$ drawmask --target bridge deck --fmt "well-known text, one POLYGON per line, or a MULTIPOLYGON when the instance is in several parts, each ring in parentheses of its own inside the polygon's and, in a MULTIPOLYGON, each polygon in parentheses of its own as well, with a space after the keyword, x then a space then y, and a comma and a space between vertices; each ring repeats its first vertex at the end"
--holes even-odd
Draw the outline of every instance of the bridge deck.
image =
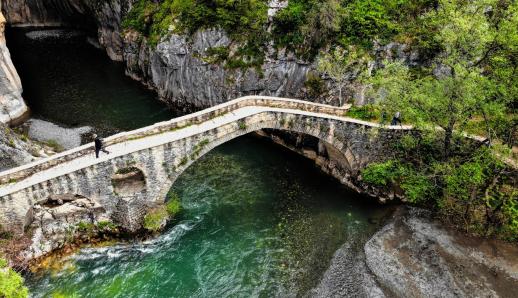
MULTIPOLYGON (((350 122, 373 127, 380 127, 379 124, 354 119, 343 116, 347 110, 347 107, 340 108, 297 100, 252 96, 242 98, 189 115, 136 130, 115 135, 106 139, 107 147, 111 154, 103 154, 97 159, 94 154, 92 144, 88 144, 74 149, 69 150, 48 158, 0 173, 0 198, 53 178, 65 175, 111 159, 142 150, 151 148, 199 134, 227 124, 234 123, 244 118, 264 112, 275 112, 304 115, 350 122), (226 112, 196 124, 189 125, 185 121, 195 119, 200 116, 216 112, 224 109, 226 112), (312 108, 296 109, 290 108, 295 104, 303 104, 312 108), (266 100, 275 102, 275 104, 256 104, 258 100, 266 100), (248 105, 238 105, 235 110, 230 107, 245 101, 253 101, 248 105), (285 106, 289 108, 272 107, 270 106, 285 106), (171 129, 172 124, 176 125, 171 129)), ((387 129, 411 129, 410 125, 409 126, 385 127, 387 129)))

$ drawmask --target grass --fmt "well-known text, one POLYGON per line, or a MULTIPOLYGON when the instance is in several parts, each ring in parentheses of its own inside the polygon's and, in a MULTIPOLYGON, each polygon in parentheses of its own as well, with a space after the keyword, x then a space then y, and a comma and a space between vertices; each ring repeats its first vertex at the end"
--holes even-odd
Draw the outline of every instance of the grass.
POLYGON ((192 160, 196 159, 205 146, 208 145, 209 141, 208 139, 205 139, 201 141, 201 142, 194 146, 193 151, 193 152, 190 157, 191 157, 192 160))
POLYGON ((59 144, 56 140, 50 139, 45 142, 45 144, 53 149, 53 151, 58 152, 63 152, 64 150, 63 146, 59 144))

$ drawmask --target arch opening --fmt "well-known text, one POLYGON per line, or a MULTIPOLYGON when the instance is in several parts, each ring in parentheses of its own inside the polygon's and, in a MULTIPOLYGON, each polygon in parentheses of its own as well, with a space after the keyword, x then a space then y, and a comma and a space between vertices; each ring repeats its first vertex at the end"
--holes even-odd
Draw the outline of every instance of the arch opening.
POLYGON ((146 186, 146 181, 144 173, 139 169, 135 167, 125 167, 117 170, 111 178, 113 189, 115 193, 121 196, 132 196, 136 194, 145 190, 146 186))
MULTIPOLYGON (((199 138, 193 142, 194 146, 189 150, 186 151, 184 156, 179 156, 175 157, 176 162, 172 165, 164 164, 169 178, 163 185, 163 187, 159 193, 159 200, 163 199, 172 187, 180 175, 201 157, 215 148, 234 139, 245 135, 252 134, 268 139, 301 155, 315 162, 315 166, 327 174, 334 177, 347 186, 352 185, 343 180, 343 177, 352 177, 356 161, 356 157, 351 154, 347 154, 348 150, 348 146, 340 140, 333 138, 334 144, 329 143, 328 140, 324 140, 318 130, 306 125, 286 125, 286 123, 260 123, 260 125, 251 125, 245 121, 237 124, 238 131, 224 137, 219 137, 199 138)), ((327 127, 326 134, 329 131, 327 127)))

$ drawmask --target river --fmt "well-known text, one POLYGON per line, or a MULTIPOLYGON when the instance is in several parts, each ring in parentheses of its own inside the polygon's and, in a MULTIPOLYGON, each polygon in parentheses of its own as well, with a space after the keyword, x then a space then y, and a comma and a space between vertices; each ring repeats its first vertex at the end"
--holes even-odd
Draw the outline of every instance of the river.
MULTIPOLYGON (((391 210, 354 193, 318 170, 312 162, 266 140, 253 136, 244 136, 216 148, 187 169, 172 188, 181 198, 183 210, 162 234, 151 240, 117 244, 99 248, 86 247, 64 260, 62 266, 27 275, 27 283, 34 297, 58 296, 103 297, 279 297, 302 296, 318 284, 337 249, 350 242, 352 249, 361 247, 380 225, 391 210)), ((156 95, 124 76, 123 66, 108 59, 102 51, 87 43, 85 35, 72 31, 48 33, 17 29, 9 32, 9 46, 24 86, 24 95, 35 116, 67 126, 88 125, 107 132, 133 129, 178 115, 156 100, 156 95)), ((362 254, 360 248, 353 253, 362 254)))

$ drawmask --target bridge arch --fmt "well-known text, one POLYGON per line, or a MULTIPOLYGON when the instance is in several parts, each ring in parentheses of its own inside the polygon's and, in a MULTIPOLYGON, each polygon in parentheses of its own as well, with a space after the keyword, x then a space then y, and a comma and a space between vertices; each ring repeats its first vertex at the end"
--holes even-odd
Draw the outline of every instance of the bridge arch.
POLYGON ((207 133, 204 137, 198 138, 185 147, 185 152, 180 156, 175 157, 172 165, 167 163, 163 163, 164 169, 173 168, 165 180, 158 194, 158 198, 164 198, 172 187, 181 174, 200 158, 215 148, 227 142, 244 135, 266 129, 272 129, 298 133, 311 136, 332 146, 338 151, 343 153, 343 157, 346 161, 347 169, 352 174, 358 171, 357 167, 360 162, 360 160, 353 151, 348 149, 349 145, 347 141, 340 138, 336 138, 328 132, 339 129, 333 122, 323 123, 312 117, 304 117, 300 115, 283 113, 285 114, 259 114, 242 119, 229 127, 219 128, 207 133))
POLYGON ((248 133, 264 129, 284 130, 309 135, 325 142, 342 154, 348 166, 345 173, 331 172, 343 183, 359 191, 366 190, 358 179, 359 171, 370 162, 384 159, 389 155, 394 139, 412 129, 408 127, 381 127, 377 124, 343 117, 348 107, 336 107, 299 100, 257 96, 241 98, 195 113, 133 131, 121 133, 104 140, 112 153, 95 159, 91 143, 24 166, 0 173, 0 224, 9 227, 16 233, 21 233, 30 222, 31 208, 53 195, 76 194, 89 198, 100 204, 106 211, 105 217, 110 217, 119 224, 131 230, 137 229, 148 207, 161 202, 177 178, 196 160, 214 148, 230 140, 248 133), (113 182, 114 175, 123 167, 133 167, 137 170, 133 178, 135 190, 123 194, 113 182))

